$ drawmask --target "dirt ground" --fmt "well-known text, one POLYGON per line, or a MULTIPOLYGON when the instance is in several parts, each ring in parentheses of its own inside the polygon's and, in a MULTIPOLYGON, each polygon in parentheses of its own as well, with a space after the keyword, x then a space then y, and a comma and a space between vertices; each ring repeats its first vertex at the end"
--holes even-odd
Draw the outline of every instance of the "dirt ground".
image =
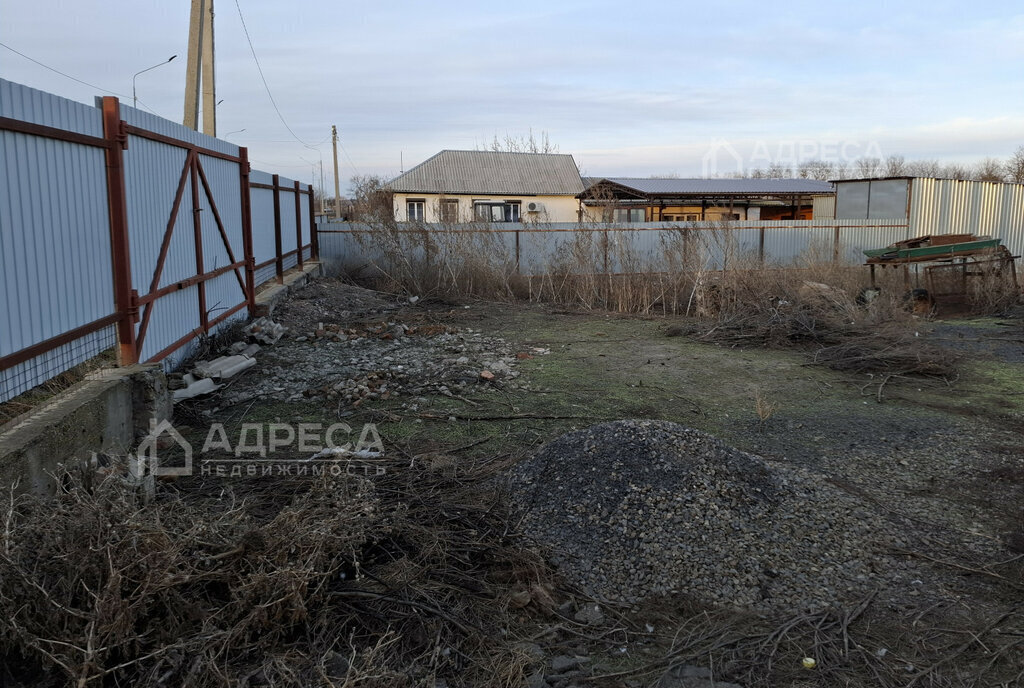
MULTIPOLYGON (((1024 549, 1024 453, 1020 452, 1024 418, 1024 321, 1014 317, 920 323, 920 334, 967 354, 959 378, 946 381, 855 376, 814 365, 805 352, 721 346, 674 334, 671 319, 570 311, 539 305, 399 298, 324 279, 294 296, 273 317, 291 329, 283 340, 258 354, 258 364, 212 398, 179 406, 179 416, 199 439, 209 421, 224 422, 231 437, 242 424, 286 421, 375 423, 387 453, 408 457, 437 456, 452 461, 516 461, 562 433, 603 421, 634 418, 668 420, 710 433, 733 446, 776 462, 799 465, 895 521, 916 524, 921 550, 889 552, 909 569, 905 590, 886 589, 858 611, 883 638, 911 643, 900 650, 856 645, 886 677, 903 675, 908 685, 1021 685, 1024 627, 1019 601, 1023 588, 1019 567, 1024 549), (926 625, 954 627, 929 649, 906 640, 906 632, 926 625), (969 627, 1000 636, 987 642, 969 627)), ((749 637, 775 647, 761 676, 714 652, 715 638, 736 653, 746 640, 715 635, 693 620, 716 613, 684 599, 654 601, 648 606, 622 608, 587 599, 586 592, 562 586, 561 606, 540 613, 532 604, 509 616, 530 657, 525 686, 711 686, 710 669, 744 685, 891 685, 800 668, 801 657, 816 649, 763 631, 751 620, 749 637), (598 605, 597 619, 586 618, 587 604, 598 605), (771 669, 772 658, 790 669, 771 669)), ((823 616, 805 616, 800 624, 827 628, 823 616)), ((852 616, 837 625, 847 632, 852 616)))

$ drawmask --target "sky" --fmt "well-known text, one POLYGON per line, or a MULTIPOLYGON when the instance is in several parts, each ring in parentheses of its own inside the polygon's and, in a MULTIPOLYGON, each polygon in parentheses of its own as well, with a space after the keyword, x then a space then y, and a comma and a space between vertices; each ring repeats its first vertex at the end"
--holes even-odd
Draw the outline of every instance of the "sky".
MULTIPOLYGON (((1004 159, 1024 143, 1024 5, 1017 1, 791 2, 779 1, 629 2, 401 2, 218 0, 215 5, 218 135, 249 149, 253 167, 319 185, 321 164, 328 189, 333 185, 330 125, 339 127, 342 193, 353 175, 395 176, 443 149, 487 148, 492 139, 546 134, 560 152, 572 154, 583 174, 597 176, 707 176, 814 159, 849 161, 864 155, 968 163, 990 156, 1004 159), (269 89, 265 88, 242 26, 243 18, 269 89)), ((176 59, 135 78, 140 106, 179 123, 182 119, 190 1, 181 0, 88 1, 0 0, 0 43, 89 85, 78 83, 0 46, 0 77, 83 102, 114 92, 131 104, 133 74, 177 54, 176 59)))

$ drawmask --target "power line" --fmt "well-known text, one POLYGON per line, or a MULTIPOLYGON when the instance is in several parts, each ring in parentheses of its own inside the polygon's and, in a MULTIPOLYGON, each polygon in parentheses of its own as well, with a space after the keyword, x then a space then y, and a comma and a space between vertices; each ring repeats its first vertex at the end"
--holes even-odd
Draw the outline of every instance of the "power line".
POLYGON ((9 46, 1 42, 0 43, 1 46, 30 61, 46 69, 91 88, 123 98, 127 98, 127 96, 89 83, 65 73, 57 69, 47 65, 9 46))
POLYGON ((353 160, 339 140, 339 146, 341 149, 343 154, 348 161, 352 166, 357 175, 361 175, 361 173, 353 160))
POLYGON ((243 14, 238 0, 235 1, 236 6, 247 41, 262 81, 269 98, 279 118, 284 126, 294 139, 307 148, 316 149, 298 137, 290 127, 281 112, 272 94, 255 51, 251 38, 247 29, 243 14))
MULTIPOLYGON (((120 98, 127 100, 128 96, 89 83, 72 76, 39 61, 1 42, 0 46, 46 69, 90 88, 117 96, 120 98)), ((158 116, 162 116, 139 99, 138 104, 158 116)))

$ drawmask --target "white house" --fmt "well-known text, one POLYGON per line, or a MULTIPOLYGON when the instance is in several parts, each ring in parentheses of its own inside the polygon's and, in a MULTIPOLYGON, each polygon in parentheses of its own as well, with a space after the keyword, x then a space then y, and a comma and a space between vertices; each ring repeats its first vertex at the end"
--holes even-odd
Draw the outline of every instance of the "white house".
POLYGON ((445 222, 575 222, 579 220, 580 204, 576 197, 585 189, 572 155, 562 154, 444 150, 391 181, 387 187, 393 192, 396 221, 445 222))

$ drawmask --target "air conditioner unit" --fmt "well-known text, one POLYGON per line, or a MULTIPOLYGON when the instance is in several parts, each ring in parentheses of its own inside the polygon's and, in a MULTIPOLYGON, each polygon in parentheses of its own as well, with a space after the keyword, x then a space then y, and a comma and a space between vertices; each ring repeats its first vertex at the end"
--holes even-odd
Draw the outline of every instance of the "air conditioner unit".
POLYGON ((527 205, 527 212, 534 213, 543 212, 545 209, 543 203, 537 202, 529 202, 527 205))

